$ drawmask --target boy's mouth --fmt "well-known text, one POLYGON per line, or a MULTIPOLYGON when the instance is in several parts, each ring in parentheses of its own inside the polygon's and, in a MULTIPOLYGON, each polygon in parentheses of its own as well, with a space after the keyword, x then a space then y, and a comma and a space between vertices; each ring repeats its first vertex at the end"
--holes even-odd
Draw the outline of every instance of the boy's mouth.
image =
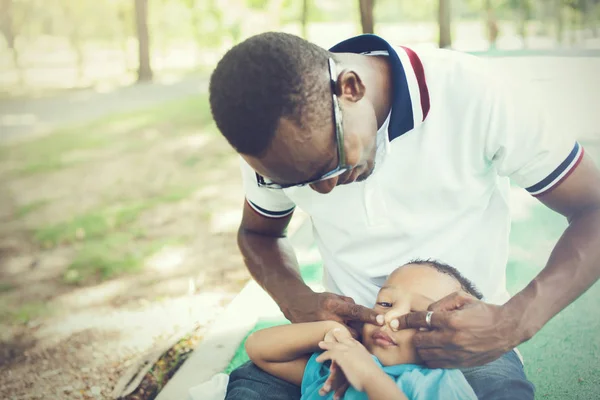
POLYGON ((373 341, 374 339, 375 344, 386 347, 389 346, 397 346, 396 342, 386 333, 380 330, 376 330, 372 336, 373 341))

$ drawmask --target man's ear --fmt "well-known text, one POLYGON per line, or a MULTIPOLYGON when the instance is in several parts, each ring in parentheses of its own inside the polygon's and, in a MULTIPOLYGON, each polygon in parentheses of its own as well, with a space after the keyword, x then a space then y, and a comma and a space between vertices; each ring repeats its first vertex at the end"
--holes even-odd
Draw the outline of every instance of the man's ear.
POLYGON ((366 88, 358 74, 354 71, 345 69, 338 75, 338 79, 336 83, 336 94, 337 94, 346 99, 353 102, 357 102, 362 99, 366 92, 366 88))

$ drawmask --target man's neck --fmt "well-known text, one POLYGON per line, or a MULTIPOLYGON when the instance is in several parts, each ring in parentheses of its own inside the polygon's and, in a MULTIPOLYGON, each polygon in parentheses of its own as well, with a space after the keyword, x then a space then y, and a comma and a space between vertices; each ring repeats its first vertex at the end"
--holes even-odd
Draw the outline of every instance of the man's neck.
POLYGON ((376 114, 378 129, 382 126, 386 119, 390 111, 393 98, 391 68, 387 56, 370 56, 351 53, 337 53, 336 57, 341 63, 341 69, 350 69, 357 72, 367 89, 365 95, 368 100, 372 103, 376 114))

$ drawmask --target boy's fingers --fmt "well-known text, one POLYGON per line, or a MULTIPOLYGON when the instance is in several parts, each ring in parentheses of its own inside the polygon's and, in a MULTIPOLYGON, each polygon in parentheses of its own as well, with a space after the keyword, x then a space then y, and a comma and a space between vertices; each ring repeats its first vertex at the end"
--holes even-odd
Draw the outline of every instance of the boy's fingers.
POLYGON ((350 332, 344 331, 340 329, 341 330, 334 330, 333 333, 334 336, 337 341, 341 343, 341 342, 350 339, 348 338, 352 338, 352 334, 350 332))
POLYGON ((338 399, 342 399, 345 393, 349 387, 349 383, 346 381, 347 382, 343 383, 340 387, 335 390, 334 399, 336 398, 338 399))
POLYGON ((339 308, 336 310, 338 315, 346 320, 366 322, 374 324, 379 325, 377 321, 377 312, 372 309, 356 304, 352 304, 348 302, 345 302, 340 304, 339 308))
MULTIPOLYGON (((331 360, 331 355, 330 351, 325 351, 316 358, 316 360, 318 363, 322 363, 328 360, 331 360)), ((323 343, 322 341, 321 343, 323 343)))
POLYGON ((332 345, 336 342, 330 342, 322 341, 317 345, 323 350, 329 350, 334 347, 332 345))

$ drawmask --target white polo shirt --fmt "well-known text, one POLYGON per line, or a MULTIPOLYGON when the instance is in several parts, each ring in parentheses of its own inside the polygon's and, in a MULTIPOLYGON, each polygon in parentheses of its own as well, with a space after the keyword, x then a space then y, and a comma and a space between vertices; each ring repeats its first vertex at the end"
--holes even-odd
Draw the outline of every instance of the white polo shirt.
POLYGON ((243 182, 248 203, 259 213, 274 218, 290 214, 297 205, 312 218, 315 237, 324 262, 324 284, 329 291, 352 297, 357 303, 372 307, 381 284, 393 270, 415 258, 433 258, 454 266, 480 289, 489 303, 502 304, 509 299, 505 280, 510 226, 509 178, 535 196, 548 192, 570 173, 582 159, 583 149, 555 124, 548 124, 534 104, 523 101, 523 94, 510 88, 490 72, 482 60, 457 52, 435 49, 416 52, 403 47, 395 48, 376 35, 362 35, 333 46, 332 52, 387 52, 394 74, 393 84, 394 94, 391 114, 379 131, 377 162, 374 172, 367 180, 337 187, 329 194, 320 194, 307 187, 297 187, 281 190, 259 188, 253 170, 242 160, 243 182))

